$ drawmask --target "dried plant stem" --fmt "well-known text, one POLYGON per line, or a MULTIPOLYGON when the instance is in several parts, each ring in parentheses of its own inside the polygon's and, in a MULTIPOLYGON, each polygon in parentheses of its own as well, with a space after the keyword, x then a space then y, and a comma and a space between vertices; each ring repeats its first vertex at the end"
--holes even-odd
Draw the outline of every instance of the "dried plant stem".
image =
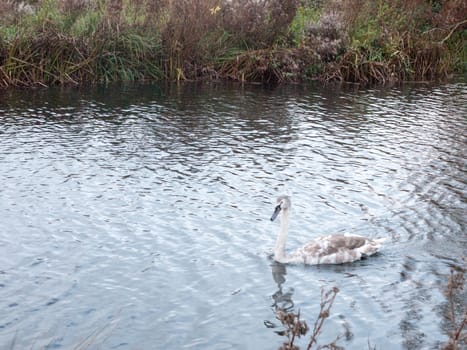
POLYGON ((467 19, 465 20, 464 20, 455 24, 447 36, 440 41, 440 44, 442 44, 449 39, 452 35, 457 29, 458 28, 462 25, 466 24, 467 23, 467 19))
POLYGON ((313 344, 317 343, 317 339, 320 333, 325 320, 330 316, 330 310, 334 302, 336 296, 339 291, 338 287, 334 287, 325 293, 322 288, 321 293, 320 312, 316 320, 313 328, 313 332, 308 343, 307 350, 309 350, 312 348, 313 344))
MULTIPOLYGON (((288 338, 278 350, 299 350, 298 346, 294 344, 297 337, 299 338, 307 333, 309 329, 305 320, 300 319, 300 311, 296 314, 292 312, 287 312, 280 308, 276 313, 276 318, 281 321, 282 325, 285 327, 285 331, 277 333, 288 338)), ((308 350, 316 343, 325 319, 329 317, 331 308, 338 292, 339 291, 337 287, 333 287, 333 288, 325 292, 323 288, 321 291, 320 312, 315 322, 312 336, 311 337, 307 349, 308 350)), ((320 347, 322 348, 340 349, 335 343, 339 337, 331 343, 320 347)))
POLYGON ((276 314, 276 318, 281 321, 281 322, 286 329, 284 334, 289 340, 283 344, 283 346, 279 349, 284 350, 294 350, 299 348, 294 345, 295 338, 306 334, 308 330, 308 325, 307 327, 306 321, 300 319, 300 310, 296 315, 292 312, 286 312, 279 310, 276 314))
POLYGON ((466 324, 467 324, 467 310, 465 310, 464 314, 463 319, 457 328, 457 330, 454 334, 454 339, 457 341, 459 341, 467 338, 467 334, 462 337, 461 336, 462 333, 466 324))
POLYGON ((464 288, 465 283, 464 270, 456 271, 456 272, 451 268, 451 273, 448 279, 448 282, 444 292, 449 304, 449 310, 446 316, 451 324, 453 330, 449 332, 449 339, 447 345, 446 343, 442 350, 454 350, 461 349, 462 345, 466 345, 467 339, 467 332, 464 331, 467 324, 467 306, 464 305, 464 309, 462 315, 462 320, 459 322, 456 321, 456 310, 460 310, 456 303, 456 298, 464 288))

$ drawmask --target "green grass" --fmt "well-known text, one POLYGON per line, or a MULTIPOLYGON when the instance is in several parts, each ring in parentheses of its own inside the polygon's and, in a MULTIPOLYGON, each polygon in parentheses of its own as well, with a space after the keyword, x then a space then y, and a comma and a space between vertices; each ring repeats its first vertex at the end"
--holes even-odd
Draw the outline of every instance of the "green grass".
POLYGON ((306 29, 310 24, 317 23, 324 9, 317 7, 313 6, 307 7, 302 6, 297 9, 296 15, 289 27, 289 32, 292 38, 294 45, 298 46, 303 43, 304 38, 306 29))

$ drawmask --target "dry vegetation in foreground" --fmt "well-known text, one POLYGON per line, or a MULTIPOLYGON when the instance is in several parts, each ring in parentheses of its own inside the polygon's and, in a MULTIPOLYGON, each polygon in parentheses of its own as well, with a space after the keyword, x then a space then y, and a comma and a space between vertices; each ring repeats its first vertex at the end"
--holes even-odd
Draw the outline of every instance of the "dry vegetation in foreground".
MULTIPOLYGON (((451 272, 444 290, 444 294, 446 298, 446 303, 442 312, 446 326, 446 331, 448 336, 448 340, 442 347, 443 350, 459 350, 464 349, 467 345, 467 305, 465 302, 465 293, 464 289, 466 284, 465 273, 465 269, 461 267, 451 268, 451 272)), ((336 344, 342 336, 338 335, 334 341, 328 344, 322 345, 318 345, 318 338, 321 332, 325 320, 330 317, 332 307, 335 299, 339 291, 336 286, 326 291, 322 289, 321 293, 320 310, 314 324, 312 332, 306 350, 310 350, 314 348, 321 349, 341 350, 345 348, 336 344)), ((310 329, 306 321, 301 318, 301 312, 295 313, 291 311, 279 309, 276 312, 276 317, 281 323, 284 328, 284 332, 276 332, 287 339, 279 348, 279 350, 300 350, 299 346, 295 344, 296 339, 306 335, 310 329)), ((376 350, 378 346, 372 346, 368 340, 368 350, 376 350)))
POLYGON ((448 328, 450 329, 448 342, 444 345, 443 350, 459 350, 467 347, 467 305, 465 297, 464 289, 466 282, 463 268, 459 268, 455 269, 453 267, 443 294, 446 296, 448 308, 445 312, 445 317, 449 324, 448 328))
MULTIPOLYGON (((318 338, 323 326, 324 322, 330 315, 330 311, 339 290, 336 286, 327 291, 321 290, 320 310, 318 316, 315 321, 311 335, 306 349, 309 350, 315 345, 320 349, 327 348, 336 350, 343 349, 336 344, 340 337, 339 336, 330 344, 318 346, 318 338)), ((296 314, 292 312, 287 312, 279 309, 276 313, 276 318, 281 322, 285 329, 283 334, 287 339, 279 349, 280 350, 299 350, 298 346, 294 344, 296 338, 307 335, 309 328, 306 322, 300 318, 300 311, 296 314)))
POLYGON ((228 80, 276 83, 317 79, 328 81, 349 81, 367 84, 445 78, 454 71, 465 72, 467 59, 466 28, 467 3, 463 0, 328 0, 185 0, 181 1, 165 0, 30 0, 24 1, 0 0, 0 87, 140 80, 228 80))

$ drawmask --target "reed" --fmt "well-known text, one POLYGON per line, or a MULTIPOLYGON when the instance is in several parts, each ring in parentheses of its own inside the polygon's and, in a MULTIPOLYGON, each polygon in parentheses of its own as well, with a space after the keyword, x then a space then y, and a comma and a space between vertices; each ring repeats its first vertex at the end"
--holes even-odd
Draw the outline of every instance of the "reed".
POLYGON ((82 3, 73 3, 48 0, 43 2, 37 11, 3 27, 15 29, 15 35, 3 36, 0 47, 0 86, 20 86, 66 84, 78 84, 84 82, 153 79, 159 79, 164 75, 159 65, 161 58, 160 37, 152 32, 147 33, 140 27, 120 17, 121 8, 113 3, 106 4, 97 2, 95 7, 88 7, 82 3))
POLYGON ((159 66, 155 63, 160 56, 159 45, 138 33, 126 32, 115 38, 109 38, 103 34, 99 34, 89 43, 83 38, 76 38, 60 33, 53 27, 37 33, 34 37, 25 36, 15 38, 9 45, 9 55, 4 61, 0 69, 1 79, 4 85, 24 86, 35 85, 70 84, 78 84, 84 81, 102 81, 106 82, 118 80, 157 79, 163 76, 159 66))
POLYGON ((327 11, 336 11, 342 15, 341 19, 347 30, 350 40, 344 53, 328 66, 323 80, 336 80, 366 83, 382 83, 415 80, 426 80, 443 79, 456 69, 462 69, 459 64, 466 52, 465 39, 465 30, 467 22, 458 9, 463 8, 467 10, 465 3, 455 0, 440 2, 428 2, 421 0, 402 1, 398 0, 392 2, 384 1, 371 2, 364 0, 337 2, 327 11), (452 39, 454 32, 457 37, 452 39))
POLYGON ((310 72, 318 66, 315 52, 307 47, 300 47, 298 48, 275 48, 254 50, 250 50, 242 52, 232 59, 223 62, 219 69, 220 76, 226 79, 238 81, 253 81, 268 84, 273 84, 291 82, 301 82, 311 78, 310 72))
POLYGON ((123 0, 42 0, 19 2, 0 0, 0 87, 63 84, 79 84, 85 82, 107 82, 119 80, 170 80, 223 79, 269 83, 280 83, 313 79, 347 81, 369 84, 416 80, 444 79, 455 71, 463 72, 467 70, 466 19, 467 4, 461 0, 432 1, 418 0, 375 1, 365 0, 326 1, 312 0, 185 0, 181 1, 123 0))

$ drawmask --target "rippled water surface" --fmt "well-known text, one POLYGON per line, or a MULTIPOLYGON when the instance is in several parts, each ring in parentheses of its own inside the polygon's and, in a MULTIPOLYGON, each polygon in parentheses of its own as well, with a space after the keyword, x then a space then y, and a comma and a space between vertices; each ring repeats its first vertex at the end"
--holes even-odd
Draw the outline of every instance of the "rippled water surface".
MULTIPOLYGON (((277 308, 300 311, 311 327, 318 312, 321 289, 336 286, 340 289, 319 341, 323 345, 342 335, 337 344, 349 349, 368 349, 370 343, 378 349, 437 349, 446 341, 449 328, 445 320, 446 301, 443 291, 451 266, 463 266, 462 257, 467 255, 466 213, 467 209, 467 85, 461 82, 440 86, 411 86, 394 89, 361 90, 292 86, 267 89, 256 86, 187 86, 162 88, 150 85, 0 92, 0 348, 11 349, 277 349, 284 339, 275 332, 282 330, 274 315, 277 308), (270 220, 276 195, 291 194, 293 205, 288 247, 293 248, 318 235, 343 232, 389 238, 380 254, 360 262, 338 266, 285 266, 272 262, 271 255, 279 224, 270 220)), ((296 344, 305 346, 306 338, 296 344)))

